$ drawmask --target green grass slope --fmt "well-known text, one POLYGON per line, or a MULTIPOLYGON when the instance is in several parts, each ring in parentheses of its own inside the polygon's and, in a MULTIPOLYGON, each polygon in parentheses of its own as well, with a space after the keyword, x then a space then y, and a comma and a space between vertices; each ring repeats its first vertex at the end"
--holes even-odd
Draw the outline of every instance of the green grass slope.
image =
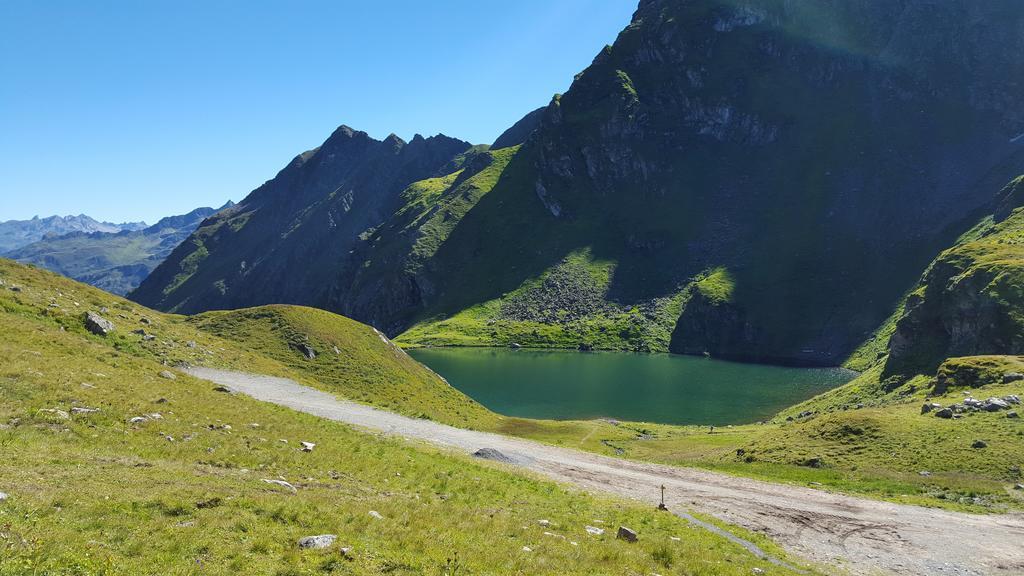
POLYGON ((248 349, 278 361, 316 381, 320 387, 350 399, 416 417, 433 419, 449 424, 468 428, 491 427, 498 417, 453 388, 435 373, 414 360, 375 329, 338 315, 312 308, 273 305, 234 311, 206 313, 190 318, 188 322, 209 333, 222 337, 248 349), (304 350, 313 351, 311 359, 304 350))
MULTIPOLYGON (((755 567, 785 575, 785 570, 757 560, 741 548, 668 515, 622 502, 601 499, 424 447, 356 432, 342 425, 215 390, 211 384, 173 371, 166 364, 184 361, 299 377, 302 373, 281 362, 204 331, 182 317, 160 314, 94 289, 6 260, 0 260, 0 316, 5 328, 0 344, 0 490, 8 496, 0 502, 0 575, 225 574, 650 574, 750 574, 755 567), (601 521, 607 526, 630 525, 642 535, 638 545, 585 534, 583 526, 601 521), (117 329, 106 337, 89 334, 82 326, 83 311, 103 308, 117 329), (297 538, 322 533, 338 534, 338 543, 326 550, 298 550, 297 538), (157 339, 144 343, 131 327, 142 326, 157 339), (298 450, 300 440, 318 444, 312 453, 298 450), (294 490, 264 480, 288 481, 294 490), (170 369, 174 380, 159 375, 170 369)), ((298 314, 295 324, 307 329, 314 344, 316 322, 298 314)), ((391 347, 380 341, 383 354, 393 354, 391 347)))

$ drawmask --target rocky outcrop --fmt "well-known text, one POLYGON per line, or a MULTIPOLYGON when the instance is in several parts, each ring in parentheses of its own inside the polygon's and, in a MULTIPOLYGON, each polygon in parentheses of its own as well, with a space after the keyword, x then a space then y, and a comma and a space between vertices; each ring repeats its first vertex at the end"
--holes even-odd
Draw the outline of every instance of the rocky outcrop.
MULTIPOLYGON (((889 373, 933 372, 946 358, 963 356, 1024 354, 1024 244, 1020 239, 1024 226, 1024 212, 1021 208, 1005 211, 1019 184, 1019 180, 1003 191, 996 217, 984 220, 958 244, 940 255, 920 280, 920 285, 908 298, 889 343, 889 356, 886 368, 889 373)), ((944 370, 939 369, 939 379, 943 378, 944 370)))
POLYGON ((523 144, 534 131, 539 126, 544 113, 544 106, 530 112, 500 135, 491 146, 492 149, 498 149, 523 144))
POLYGON ((360 235, 382 222, 400 206, 400 192, 412 182, 437 175, 457 155, 469 149, 468 143, 441 135, 425 138, 418 135, 408 143, 393 135, 381 141, 342 125, 320 147, 299 155, 274 178, 258 188, 238 204, 208 220, 186 240, 129 297, 150 307, 183 312, 242 307, 270 303, 321 304, 350 260, 349 253, 360 240, 360 235))

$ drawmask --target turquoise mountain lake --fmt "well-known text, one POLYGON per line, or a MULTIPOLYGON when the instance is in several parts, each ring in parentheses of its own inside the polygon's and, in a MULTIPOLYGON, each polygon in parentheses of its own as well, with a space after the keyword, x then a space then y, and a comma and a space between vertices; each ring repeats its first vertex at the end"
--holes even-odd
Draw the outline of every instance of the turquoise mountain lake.
POLYGON ((450 384, 493 411, 504 415, 544 419, 590 419, 599 417, 670 424, 701 424, 718 425, 748 423, 769 418, 780 410, 851 380, 857 374, 840 368, 794 368, 736 363, 689 356, 603 352, 542 351, 483 348, 425 348, 408 351, 412 356, 446 378, 450 384))

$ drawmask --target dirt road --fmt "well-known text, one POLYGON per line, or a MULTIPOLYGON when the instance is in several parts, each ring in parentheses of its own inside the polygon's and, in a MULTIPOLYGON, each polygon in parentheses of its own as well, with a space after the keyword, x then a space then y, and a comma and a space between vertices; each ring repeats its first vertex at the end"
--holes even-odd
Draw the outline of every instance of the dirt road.
POLYGON ((488 433, 464 430, 424 420, 413 419, 344 400, 285 379, 193 367, 189 373, 261 400, 364 428, 473 453, 481 449, 492 449, 491 457, 591 490, 656 504, 660 485, 666 485, 666 502, 671 510, 694 510, 766 535, 795 555, 856 574, 945 575, 1024 574, 1024 515, 972 515, 875 501, 810 489, 746 479, 695 469, 634 462, 488 433))

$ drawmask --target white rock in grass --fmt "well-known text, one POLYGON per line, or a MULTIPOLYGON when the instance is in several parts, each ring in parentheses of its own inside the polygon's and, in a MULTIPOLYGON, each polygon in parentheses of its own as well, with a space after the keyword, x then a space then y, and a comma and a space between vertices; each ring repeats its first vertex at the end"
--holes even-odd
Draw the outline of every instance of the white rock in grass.
POLYGON ((298 541, 299 548, 306 549, 322 549, 331 546, 337 538, 337 535, 331 534, 325 534, 323 535, 309 536, 301 538, 298 541))
POLYGON ((523 546, 522 549, 523 552, 532 552, 532 550, 531 548, 527 546, 523 546))
POLYGON ((9 496, 8 494, 4 492, 0 492, 0 501, 3 501, 9 498, 9 496))
POLYGON ((384 519, 384 518, 379 512, 372 510, 368 512, 370 516, 376 519, 384 519))
POLYGON ((586 532, 592 535, 598 536, 603 535, 604 529, 588 525, 585 528, 586 532))
POLYGON ((50 415, 57 419, 62 420, 66 420, 70 418, 70 415, 66 411, 59 409, 40 409, 38 412, 50 415))
POLYGON ((304 452, 312 452, 314 448, 317 445, 314 443, 308 442, 302 441, 304 442, 300 442, 301 446, 301 450, 304 452))
POLYGON ((297 493, 297 488, 291 484, 283 480, 271 479, 262 479, 262 482, 275 485, 281 486, 286 488, 292 491, 292 492, 297 493))
POLYGON ((545 519, 543 519, 538 521, 538 524, 543 527, 549 527, 550 525, 550 521, 545 519))

